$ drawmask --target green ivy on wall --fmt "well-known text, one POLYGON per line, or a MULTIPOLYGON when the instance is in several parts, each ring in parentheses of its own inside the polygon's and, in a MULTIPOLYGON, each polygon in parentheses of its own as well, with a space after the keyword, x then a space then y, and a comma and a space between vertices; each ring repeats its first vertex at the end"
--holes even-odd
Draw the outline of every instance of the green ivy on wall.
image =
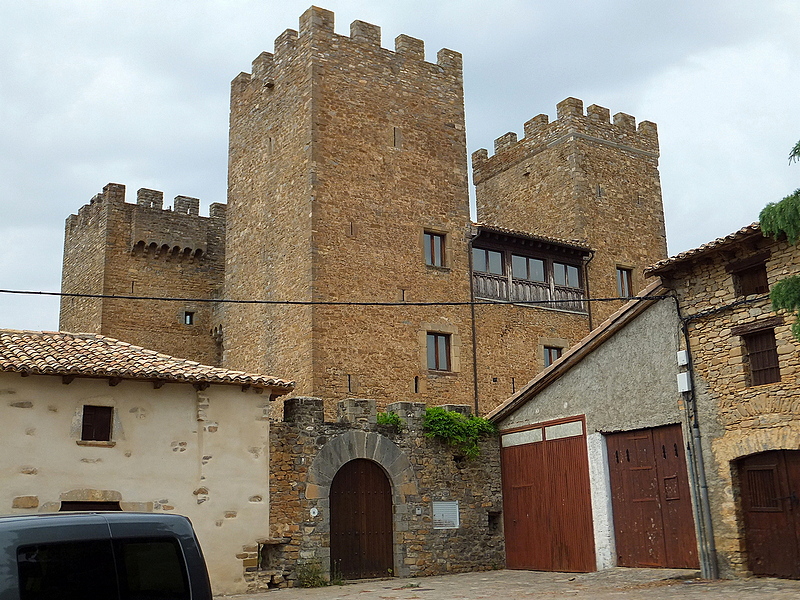
POLYGON ((486 419, 472 415, 467 416, 454 411, 448 411, 440 407, 428 407, 423 418, 423 429, 427 437, 437 438, 461 450, 468 459, 474 459, 480 455, 479 441, 496 433, 496 427, 486 419))

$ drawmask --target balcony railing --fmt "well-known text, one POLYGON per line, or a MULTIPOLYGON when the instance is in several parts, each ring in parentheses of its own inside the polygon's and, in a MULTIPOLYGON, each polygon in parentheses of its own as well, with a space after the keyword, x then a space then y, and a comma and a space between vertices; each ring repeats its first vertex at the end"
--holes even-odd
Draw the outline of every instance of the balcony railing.
POLYGON ((487 299, 536 304, 546 302, 543 306, 558 310, 586 313, 587 311, 583 289, 578 289, 527 280, 512 279, 509 292, 509 277, 479 272, 473 272, 473 280, 474 292, 476 299, 487 299))

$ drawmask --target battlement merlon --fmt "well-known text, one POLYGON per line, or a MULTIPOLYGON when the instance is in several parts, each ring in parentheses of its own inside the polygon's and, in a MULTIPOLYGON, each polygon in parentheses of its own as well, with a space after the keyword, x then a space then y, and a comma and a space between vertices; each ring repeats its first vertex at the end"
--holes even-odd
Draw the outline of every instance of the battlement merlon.
POLYGON ((576 98, 568 98, 557 104, 557 119, 551 122, 546 114, 537 115, 524 124, 524 138, 518 141, 516 132, 509 132, 496 139, 494 145, 494 155, 490 157, 486 149, 479 149, 472 154, 473 176, 476 185, 513 164, 570 138, 579 138, 611 145, 617 148, 643 154, 657 160, 659 155, 657 127, 653 122, 643 121, 636 126, 635 118, 625 113, 617 113, 611 119, 609 109, 596 105, 589 105, 584 115, 583 102, 576 98))
POLYGON ((173 208, 163 208, 163 192, 146 188, 141 188, 137 191, 136 204, 126 203, 126 186, 118 183, 107 183, 101 192, 92 197, 89 202, 80 208, 77 214, 69 215, 66 220, 66 230, 69 232, 95 219, 101 214, 106 213, 116 208, 130 207, 132 211, 145 211, 151 214, 180 215, 188 219, 208 220, 225 222, 225 205, 217 203, 212 204, 209 211, 209 217, 199 215, 199 199, 186 196, 176 196, 173 202, 173 208))
MULTIPOLYGON (((337 42, 350 41, 357 44, 381 48, 381 30, 379 26, 359 20, 352 21, 349 36, 336 34, 334 30, 334 12, 313 6, 300 16, 298 30, 287 29, 275 39, 273 52, 263 52, 253 61, 251 74, 242 72, 232 82, 233 87, 239 87, 253 80, 262 81, 269 87, 273 87, 277 68, 295 55, 303 40, 315 36, 323 38, 336 38, 337 42)), ((425 61, 424 41, 402 34, 395 38, 394 53, 399 58, 425 61)), ((436 65, 447 72, 452 72, 461 77, 463 62, 461 54, 445 48, 438 52, 436 65)))

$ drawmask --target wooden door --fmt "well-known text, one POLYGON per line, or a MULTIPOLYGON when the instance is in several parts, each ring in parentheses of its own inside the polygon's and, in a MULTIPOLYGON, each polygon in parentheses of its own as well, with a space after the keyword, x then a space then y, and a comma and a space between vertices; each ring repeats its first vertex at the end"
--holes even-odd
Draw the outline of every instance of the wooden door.
POLYGON ((800 578, 800 451, 781 450, 766 452, 750 456, 739 461, 739 470, 745 530, 745 543, 748 554, 750 568, 755 575, 800 578))
POLYGON ((501 458, 506 548, 506 564, 507 568, 551 571, 586 572, 596 570, 594 541, 589 482, 588 459, 583 420, 546 423, 517 432, 504 432, 501 458))
POLYGON ((355 579, 390 576, 393 571, 392 495, 389 480, 378 464, 367 459, 355 459, 342 466, 333 479, 330 490, 330 512, 331 520, 330 531, 331 567, 333 575, 340 575, 346 579, 355 579))
POLYGON ((675 425, 611 434, 606 436, 607 443, 617 559, 617 566, 639 567, 698 568, 697 548, 681 426, 675 425))

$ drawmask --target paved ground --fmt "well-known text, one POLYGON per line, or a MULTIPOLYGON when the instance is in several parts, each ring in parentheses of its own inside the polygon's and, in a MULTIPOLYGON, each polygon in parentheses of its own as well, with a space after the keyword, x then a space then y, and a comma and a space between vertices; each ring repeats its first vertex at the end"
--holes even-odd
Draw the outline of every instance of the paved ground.
POLYGON ((228 600, 417 600, 514 600, 518 599, 549 600, 579 599, 594 600, 670 600, 726 600, 730 598, 753 600, 800 600, 800 581, 759 578, 736 580, 705 581, 698 579, 695 571, 679 570, 615 568, 595 573, 576 574, 505 570, 409 579, 391 579, 312 589, 281 589, 259 594, 218 597, 228 600))

